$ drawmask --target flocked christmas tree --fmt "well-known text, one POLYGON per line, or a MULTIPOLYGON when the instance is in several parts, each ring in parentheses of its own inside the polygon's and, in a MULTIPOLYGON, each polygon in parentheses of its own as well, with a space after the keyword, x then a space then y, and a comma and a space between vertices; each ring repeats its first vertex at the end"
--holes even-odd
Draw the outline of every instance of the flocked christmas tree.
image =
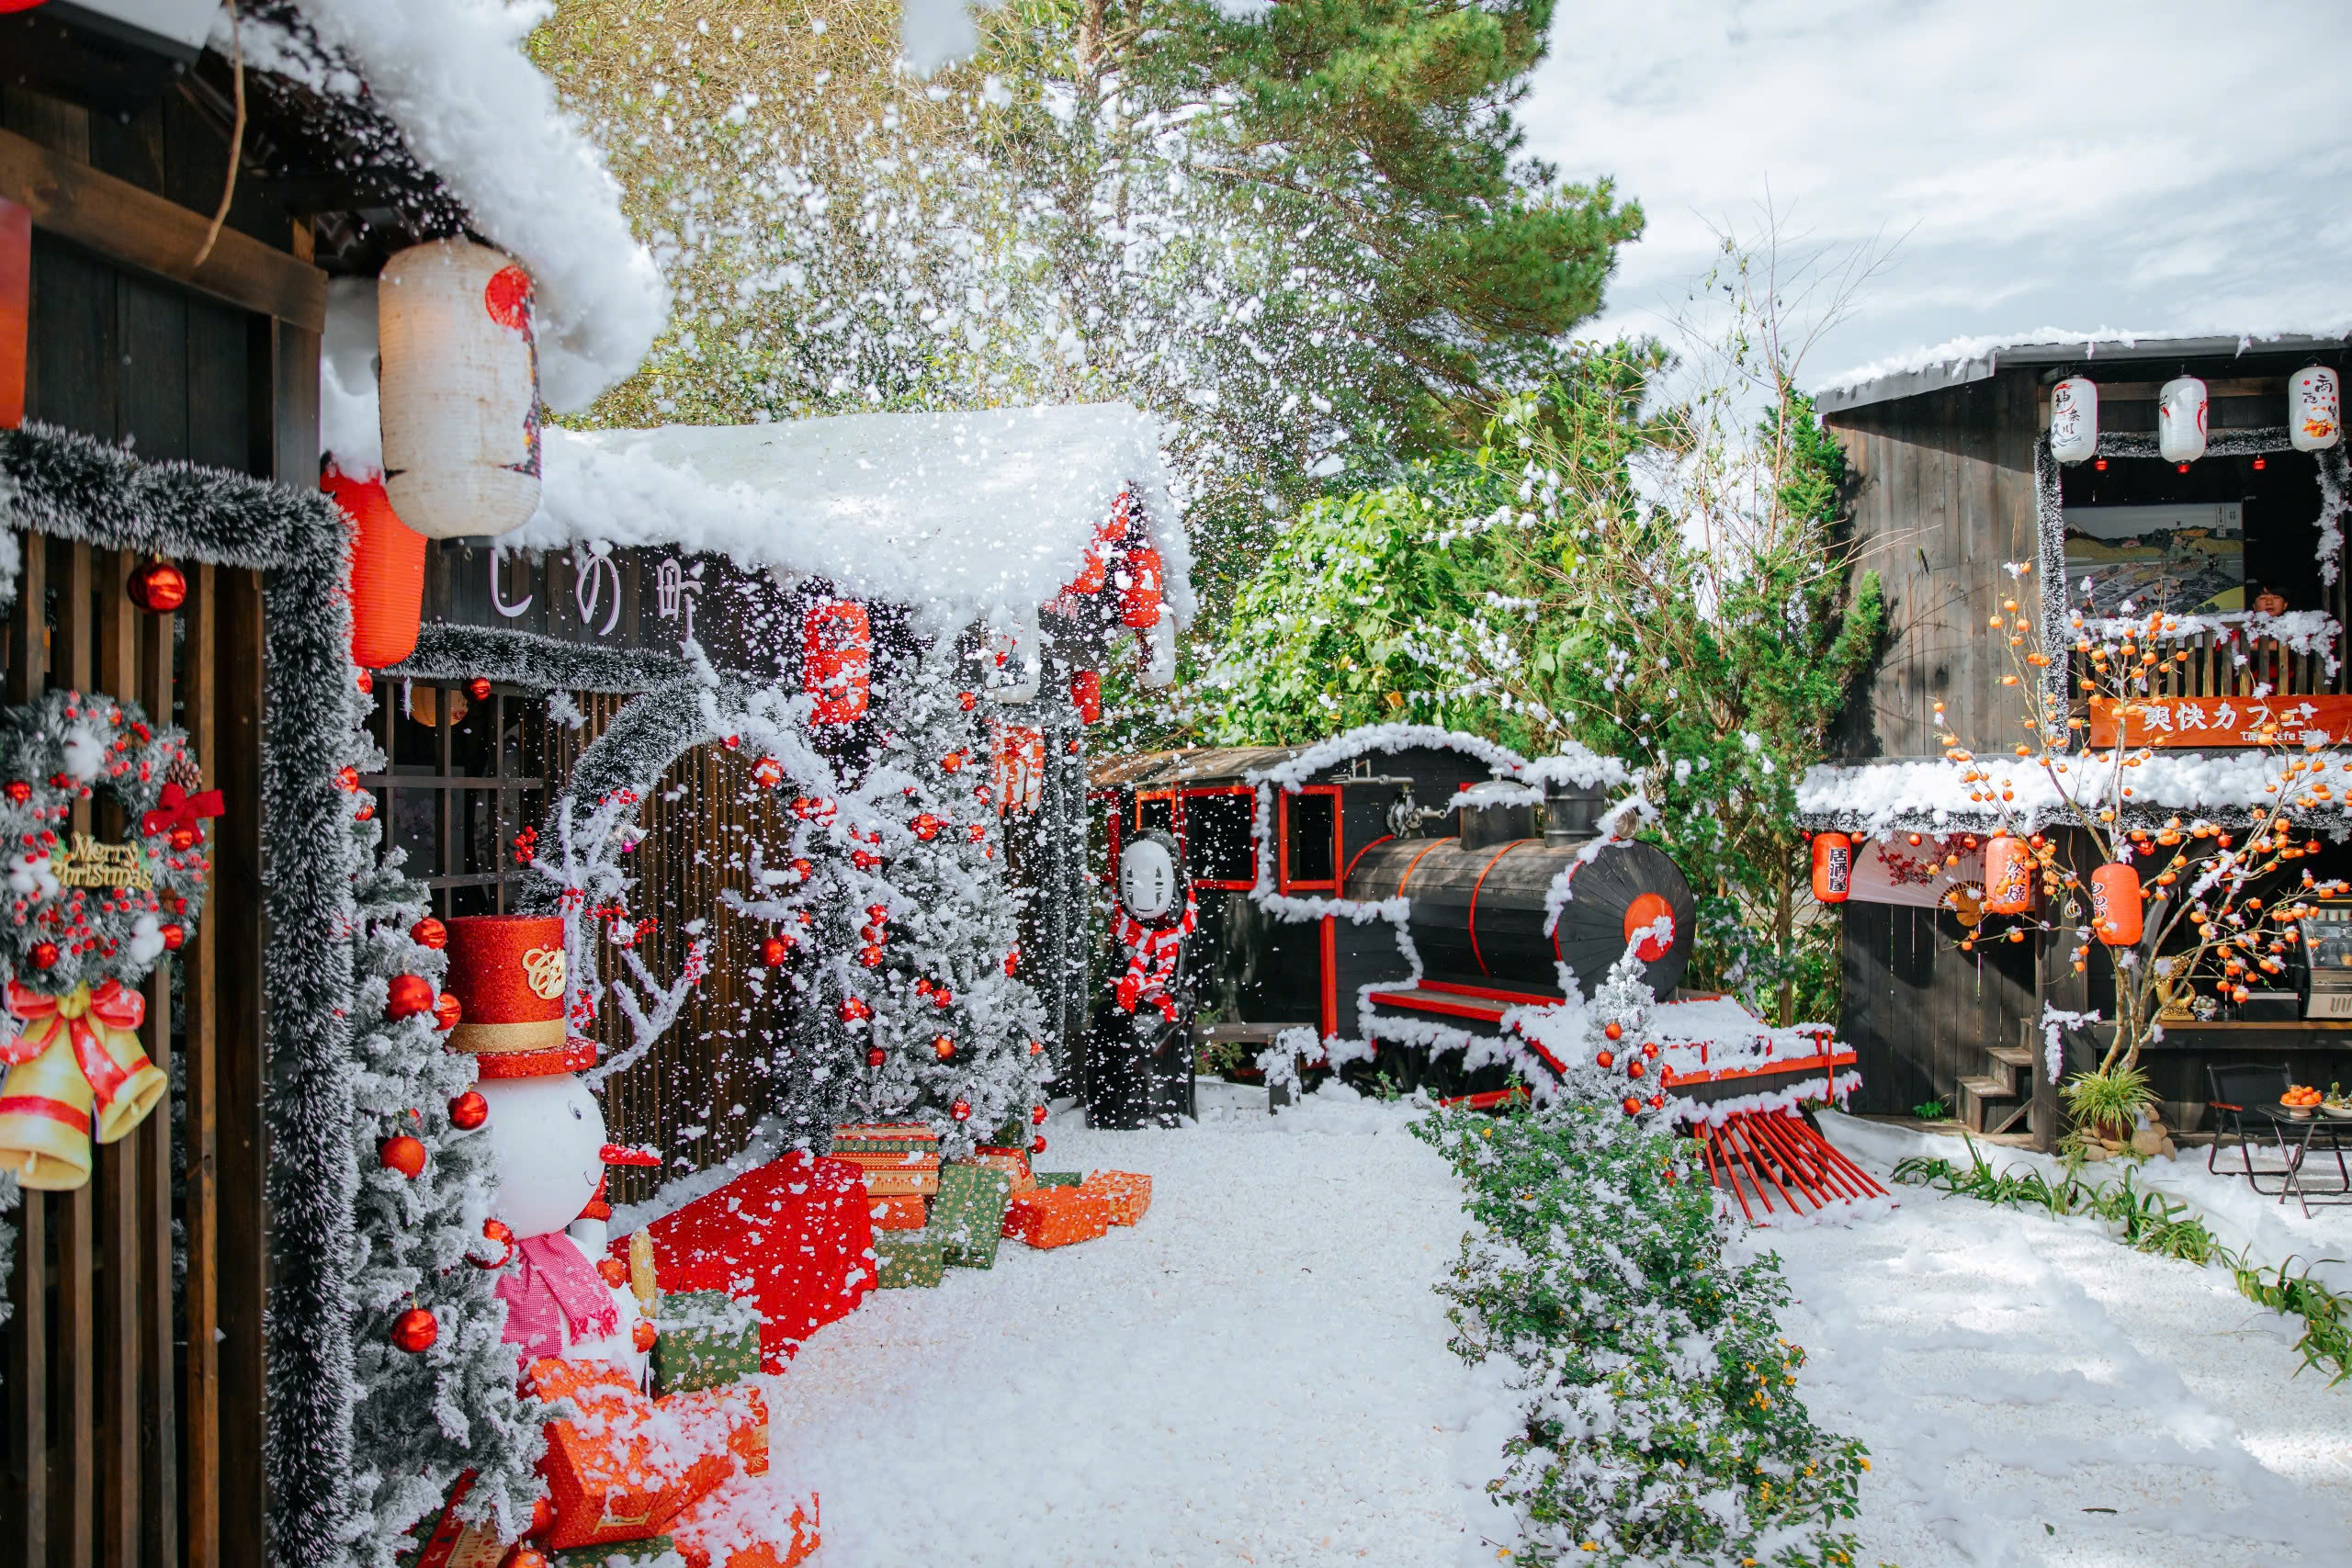
MULTIPOLYGON (((492 1293, 509 1247, 489 1217, 495 1174, 481 1126, 472 1058, 446 1049, 435 1010, 447 962, 439 921, 429 919, 425 889, 401 873, 400 851, 379 859, 381 825, 371 818, 352 821, 359 873, 356 888, 353 1153, 360 1173, 356 1202, 354 1450, 360 1466, 350 1481, 360 1561, 390 1568, 404 1531, 435 1514, 465 1472, 474 1476, 458 1509, 467 1519, 487 1519, 503 1540, 521 1534, 539 1487, 533 1471, 544 1441, 537 1407, 517 1397, 514 1349, 502 1341, 505 1307, 492 1293)), ((380 753, 360 765, 381 767, 380 753)))

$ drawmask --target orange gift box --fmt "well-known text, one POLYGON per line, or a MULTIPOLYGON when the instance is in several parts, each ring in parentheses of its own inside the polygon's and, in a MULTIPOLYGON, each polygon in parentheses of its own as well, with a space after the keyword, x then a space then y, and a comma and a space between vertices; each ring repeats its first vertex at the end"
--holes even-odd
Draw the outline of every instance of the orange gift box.
POLYGON ((893 1151, 879 1153, 835 1153, 828 1157, 854 1166, 861 1171, 870 1198, 936 1196, 940 1159, 937 1155, 893 1151))
POLYGON ((766 1470, 767 1418, 763 1401, 753 1391, 709 1390, 650 1400, 616 1367, 540 1359, 531 1366, 532 1383, 541 1398, 568 1400, 580 1411, 577 1419, 548 1422, 541 1473, 548 1484, 555 1517, 537 1543, 548 1551, 634 1540, 661 1532, 673 1517, 728 1480, 740 1465, 754 1475, 766 1470))
POLYGON ((903 1230, 921 1229, 927 1224, 928 1218, 924 1199, 919 1195, 872 1197, 870 1203, 871 1223, 875 1230, 903 1230))
POLYGON ((1136 1225, 1148 1210, 1152 1192, 1152 1178, 1147 1174, 1096 1170, 1090 1174, 1078 1190, 1099 1197, 1106 1202, 1109 1224, 1128 1226, 1136 1225))
POLYGON ((1109 1205, 1102 1197, 1077 1188, 1041 1189, 1013 1196, 1008 1207, 1001 1234, 1035 1247, 1048 1248, 1099 1238, 1109 1227, 1109 1205))
POLYGON ((1004 1170, 1012 1179, 1012 1191, 1016 1195, 1033 1190, 1036 1188, 1033 1173, 1024 1152, 1014 1148, 983 1146, 977 1149, 970 1163, 1004 1170))
POLYGON ((807 1560, 820 1544, 818 1494, 792 1502, 788 1517, 778 1518, 784 1502, 763 1488, 756 1494, 744 1491, 740 1483, 724 1485, 685 1510, 668 1527, 676 1551, 689 1568, 792 1568, 807 1560))

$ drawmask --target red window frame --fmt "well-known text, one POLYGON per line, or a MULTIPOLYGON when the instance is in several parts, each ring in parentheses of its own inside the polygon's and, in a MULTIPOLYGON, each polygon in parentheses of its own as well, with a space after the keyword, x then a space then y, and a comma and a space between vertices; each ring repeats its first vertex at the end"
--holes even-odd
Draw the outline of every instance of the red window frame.
POLYGON ((1247 880, 1219 880, 1203 879, 1193 884, 1197 888, 1237 891, 1248 891, 1256 886, 1254 870, 1257 863, 1257 837, 1254 810, 1254 788, 1245 784, 1221 786, 1187 786, 1180 792, 1178 817, 1184 829, 1179 836, 1189 863, 1189 812, 1182 803, 1194 797, 1218 795, 1238 795, 1253 797, 1250 839, 1253 874, 1247 880))
POLYGON ((1281 791, 1277 802, 1276 824, 1277 853, 1277 892, 1287 894, 1296 891, 1327 893, 1336 896, 1340 890, 1340 872, 1346 864, 1342 829, 1343 815, 1340 786, 1334 784, 1311 784, 1281 791), (1290 803, 1293 795, 1327 795, 1332 799, 1332 878, 1299 881, 1291 877, 1288 859, 1290 803))
POLYGON ((1121 792, 1114 789, 1094 789, 1088 792, 1089 805, 1108 807, 1104 816, 1107 837, 1106 858, 1099 878, 1104 886, 1115 889, 1117 866, 1124 843, 1126 812, 1121 804, 1121 792))

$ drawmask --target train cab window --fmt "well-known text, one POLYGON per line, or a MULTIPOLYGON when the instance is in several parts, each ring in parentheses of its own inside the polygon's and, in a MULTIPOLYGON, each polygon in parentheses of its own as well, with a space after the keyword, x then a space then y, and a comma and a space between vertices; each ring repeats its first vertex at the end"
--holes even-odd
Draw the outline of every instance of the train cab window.
POLYGON ((1136 797, 1136 830, 1138 834, 1157 829, 1176 837, 1175 807, 1177 804, 1172 794, 1136 797))
POLYGON ((1336 818, 1338 798, 1336 794, 1285 793, 1281 795, 1283 858, 1282 881, 1285 886, 1313 885, 1336 886, 1337 872, 1336 818))
POLYGON ((1255 805, 1255 792, 1204 791, 1189 792, 1184 801, 1186 868, 1193 881, 1206 884, 1231 884, 1245 886, 1254 884, 1256 872, 1252 836, 1255 805))

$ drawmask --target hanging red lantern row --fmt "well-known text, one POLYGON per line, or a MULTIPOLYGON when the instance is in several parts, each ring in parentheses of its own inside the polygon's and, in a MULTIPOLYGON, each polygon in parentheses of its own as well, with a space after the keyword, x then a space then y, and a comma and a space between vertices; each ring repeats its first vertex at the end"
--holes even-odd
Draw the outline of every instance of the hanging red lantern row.
POLYGON ((2034 857, 2025 841, 2012 834, 1996 834, 1985 845, 1984 909, 2003 916, 2030 912, 2033 905, 2034 857))
POLYGON ((1826 904, 1842 903, 1849 898, 1853 860, 1852 840, 1843 832, 1826 831, 1814 835, 1811 851, 1812 887, 1815 901, 1826 904))
POLYGON ((818 696, 811 721, 824 725, 844 725, 861 718, 867 711, 870 685, 872 645, 870 621, 863 605, 852 601, 827 598, 809 605, 803 617, 803 689, 818 696))
POLYGON ((2116 948, 2138 944, 2144 931, 2140 877, 2128 864, 2116 861, 2100 866, 2091 874, 2090 887, 2094 931, 2104 944, 2116 948))

